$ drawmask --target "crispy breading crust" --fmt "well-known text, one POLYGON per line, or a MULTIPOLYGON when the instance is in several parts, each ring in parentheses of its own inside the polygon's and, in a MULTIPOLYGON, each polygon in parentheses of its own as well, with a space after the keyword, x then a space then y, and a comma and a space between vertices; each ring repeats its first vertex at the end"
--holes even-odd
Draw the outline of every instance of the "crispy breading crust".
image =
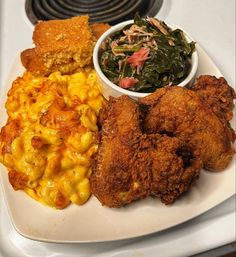
POLYGON ((183 143, 179 139, 157 134, 153 135, 147 135, 143 134, 140 128, 141 113, 138 104, 133 101, 127 96, 123 96, 116 99, 111 98, 105 110, 106 114, 103 115, 102 124, 101 140, 90 180, 92 193, 97 197, 102 204, 111 207, 120 207, 133 201, 144 198, 150 195, 159 197, 161 201, 167 204, 171 203, 184 192, 188 190, 192 184, 198 177, 202 167, 202 163, 197 153, 183 143))
POLYGON ((220 171, 226 168, 232 159, 235 153, 232 143, 234 143, 235 133, 226 120, 221 118, 212 110, 210 105, 202 100, 196 93, 188 89, 176 86, 171 86, 173 87, 162 88, 150 95, 138 101, 147 108, 145 118, 143 124, 144 130, 148 133, 163 133, 175 136, 179 138, 199 151, 201 155, 205 169, 213 171, 220 171))
POLYGON ((134 177, 136 173, 132 174, 130 168, 130 164, 134 154, 140 132, 138 124, 138 106, 126 96, 124 96, 118 99, 111 98, 106 108, 107 113, 103 116, 102 127, 101 141, 98 149, 98 153, 96 157, 96 161, 93 166, 93 172, 90 180, 92 193, 104 204, 110 207, 119 207, 136 199, 146 197, 149 193, 148 187, 143 184, 134 177), (139 182, 141 185, 140 190, 134 189, 133 191, 133 181, 139 182))
POLYGON ((234 99, 236 99, 236 94, 234 90, 227 82, 223 77, 217 78, 215 76, 207 75, 202 75, 197 78, 195 83, 190 87, 188 88, 190 89, 197 93, 203 101, 207 102, 215 113, 221 118, 223 118, 227 120, 231 120, 233 116, 233 112, 232 111, 234 107, 234 99))

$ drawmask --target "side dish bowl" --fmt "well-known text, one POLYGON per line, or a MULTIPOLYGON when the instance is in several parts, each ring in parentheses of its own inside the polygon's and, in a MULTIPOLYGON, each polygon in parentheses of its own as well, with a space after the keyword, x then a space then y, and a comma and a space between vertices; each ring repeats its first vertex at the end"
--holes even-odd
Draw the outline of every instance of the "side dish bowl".
MULTIPOLYGON (((101 55, 101 46, 102 44, 107 38, 123 28, 127 25, 131 24, 135 21, 131 20, 130 20, 118 24, 114 26, 113 26, 102 35, 97 42, 94 49, 93 54, 93 61, 95 69, 98 75, 99 79, 101 83, 101 89, 104 96, 108 100, 109 96, 118 97, 125 94, 136 100, 140 98, 144 97, 150 94, 151 93, 144 93, 131 91, 120 87, 112 82, 113 81, 109 80, 103 72, 100 65, 99 60, 99 59, 101 55)), ((187 76, 183 81, 176 85, 180 86, 184 86, 191 85, 193 82, 195 78, 198 66, 198 54, 196 49, 196 47, 191 56, 191 67, 189 72, 187 76)), ((194 41, 188 34, 181 29, 182 30, 187 41, 187 42, 191 42, 194 41)), ((177 29, 177 27, 172 25, 167 24, 169 28, 173 29, 177 29)))

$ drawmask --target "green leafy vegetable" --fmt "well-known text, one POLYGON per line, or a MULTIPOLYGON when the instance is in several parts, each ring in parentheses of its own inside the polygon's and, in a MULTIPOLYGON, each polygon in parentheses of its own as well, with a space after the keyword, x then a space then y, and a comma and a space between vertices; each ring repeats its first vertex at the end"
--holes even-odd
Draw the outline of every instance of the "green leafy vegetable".
POLYGON ((171 84, 178 84, 186 78, 191 68, 191 56, 195 48, 195 43, 193 42, 188 43, 183 32, 179 29, 171 30, 165 23, 154 18, 141 19, 137 14, 134 19, 134 23, 126 26, 121 30, 115 33, 105 41, 105 46, 101 51, 100 64, 103 72, 113 83, 122 86, 121 80, 124 79, 132 81, 130 85, 126 83, 126 89, 137 92, 153 92, 158 88, 171 84), (133 80, 127 79, 128 78, 133 78, 133 80))

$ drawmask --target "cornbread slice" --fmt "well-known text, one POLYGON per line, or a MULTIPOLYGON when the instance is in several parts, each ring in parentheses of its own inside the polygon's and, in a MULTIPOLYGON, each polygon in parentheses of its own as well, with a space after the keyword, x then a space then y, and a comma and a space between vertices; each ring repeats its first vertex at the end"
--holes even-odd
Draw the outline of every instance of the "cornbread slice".
POLYGON ((36 47, 31 49, 27 49, 21 53, 21 60, 23 65, 27 70, 40 75, 47 75, 55 71, 59 71, 63 74, 69 74, 81 69, 87 65, 91 64, 92 55, 95 39, 88 23, 89 17, 87 16, 79 16, 68 19, 60 20, 40 21, 35 27, 33 35, 33 40, 36 47))

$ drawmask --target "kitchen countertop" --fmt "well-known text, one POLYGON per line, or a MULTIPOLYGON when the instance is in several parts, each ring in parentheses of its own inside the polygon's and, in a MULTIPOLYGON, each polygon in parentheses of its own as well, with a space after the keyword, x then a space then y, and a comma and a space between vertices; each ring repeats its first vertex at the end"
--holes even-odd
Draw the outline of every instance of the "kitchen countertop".
MULTIPOLYGON (((173 228, 151 235, 135 239, 104 243, 82 244, 56 244, 36 242, 25 238, 19 235, 12 226, 2 196, 2 192, 0 192, 0 257, 13 256, 64 256, 92 256, 133 257, 176 256, 190 256, 235 241, 235 195, 223 203, 202 215, 198 217, 173 228)), ((226 1, 222 0, 165 0, 162 8, 157 17, 164 20, 168 23, 176 24, 181 27, 193 37, 205 50, 214 61, 224 75, 229 84, 235 87, 235 0, 230 0, 226 1)), ((24 10, 24 0, 6 0, 0 2, 1 26, 1 37, 0 41, 1 51, 1 61, 0 72, 1 84, 3 84, 7 77, 11 66, 17 56, 23 49, 28 48, 33 44, 31 39, 33 27, 25 15, 24 10)))

